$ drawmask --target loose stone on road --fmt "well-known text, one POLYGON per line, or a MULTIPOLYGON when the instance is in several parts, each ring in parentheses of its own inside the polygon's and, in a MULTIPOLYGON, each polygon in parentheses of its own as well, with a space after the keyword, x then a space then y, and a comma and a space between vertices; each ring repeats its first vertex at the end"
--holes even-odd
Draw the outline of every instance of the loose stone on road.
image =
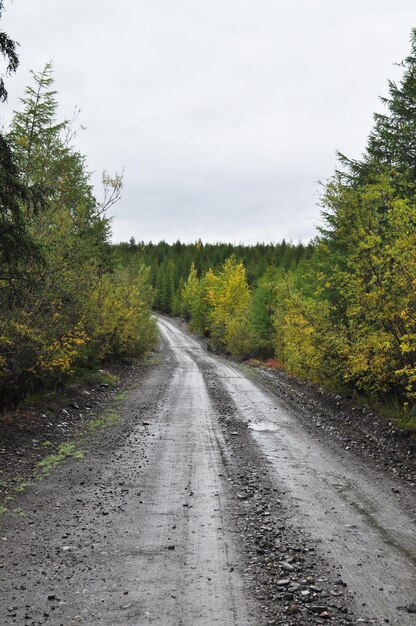
POLYGON ((277 624, 295 626, 330 623, 338 626, 353 623, 414 625, 416 552, 415 521, 407 504, 413 496, 410 485, 401 485, 336 444, 309 432, 286 404, 231 362, 210 354, 176 322, 159 317, 161 344, 158 361, 142 376, 135 389, 124 402, 121 423, 95 434, 85 459, 67 461, 48 478, 20 496, 18 504, 25 515, 7 514, 0 517, 0 623, 7 625, 132 625, 153 624, 169 626, 256 625, 277 624))

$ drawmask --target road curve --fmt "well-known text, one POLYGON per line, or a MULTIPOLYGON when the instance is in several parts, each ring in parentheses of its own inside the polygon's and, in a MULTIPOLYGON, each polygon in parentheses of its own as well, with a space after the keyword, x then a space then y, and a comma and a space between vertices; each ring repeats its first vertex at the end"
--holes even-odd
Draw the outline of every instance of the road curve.
POLYGON ((336 445, 328 447, 307 432, 291 413, 282 406, 276 397, 271 396, 244 375, 238 367, 208 354, 202 349, 197 341, 191 339, 166 319, 161 319, 159 323, 162 332, 179 358, 191 359, 208 370, 221 381, 235 406, 237 418, 249 426, 252 435, 272 469, 277 484, 284 486, 295 504, 292 519, 293 524, 306 529, 318 541, 326 557, 342 566, 342 577, 354 595, 358 606, 365 606, 367 615, 378 623, 392 623, 404 626, 416 625, 416 617, 402 609, 416 601, 416 536, 415 515, 401 509, 395 482, 367 464, 360 463, 345 449, 336 445))
POLYGON ((142 490, 149 498, 143 501, 140 513, 139 553, 129 558, 127 564, 128 576, 137 581, 136 591, 131 597, 141 606, 147 619, 156 624, 212 625, 217 624, 258 624, 258 617, 253 616, 243 588, 243 584, 234 566, 237 559, 225 520, 226 504, 221 484, 222 465, 217 442, 220 433, 216 432, 215 415, 200 369, 187 350, 187 345, 194 345, 194 341, 181 333, 174 334, 178 344, 171 340, 171 332, 166 322, 160 322, 160 330, 169 341, 175 361, 175 371, 164 392, 157 423, 151 427, 157 451, 147 477, 148 485, 143 485, 142 490))
POLYGON ((265 626, 269 624, 304 626, 330 623, 336 626, 357 623, 415 626, 416 616, 405 609, 416 602, 416 548, 414 511, 403 503, 404 488, 335 442, 325 443, 309 432, 277 396, 246 375, 238 365, 210 354, 176 322, 159 316, 161 347, 123 403, 120 423, 79 443, 88 451, 85 459, 69 461, 15 500, 15 512, 0 516, 0 623, 6 626, 140 626, 150 624, 161 626, 265 626))

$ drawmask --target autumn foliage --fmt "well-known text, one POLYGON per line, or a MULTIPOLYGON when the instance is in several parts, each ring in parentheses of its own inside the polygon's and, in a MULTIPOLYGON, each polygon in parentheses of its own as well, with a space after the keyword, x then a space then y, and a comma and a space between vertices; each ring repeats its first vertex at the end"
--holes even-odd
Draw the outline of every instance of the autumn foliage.
POLYGON ((231 256, 224 263, 220 271, 215 273, 210 269, 199 281, 194 264, 183 290, 182 299, 182 308, 184 316, 189 319, 191 329, 195 332, 208 336, 213 349, 226 352, 232 355, 249 354, 252 348, 253 333, 248 318, 248 311, 250 299, 250 293, 243 264, 237 261, 235 256, 231 256))
MULTIPOLYGON (((121 177, 103 176, 107 196, 102 204, 94 197, 84 158, 73 146, 75 137, 69 122, 57 122, 57 104, 51 68, 48 64, 40 74, 33 74, 33 84, 26 89, 21 111, 16 112, 6 139, 13 167, 8 174, 19 193, 15 193, 14 215, 3 203, 1 207, 2 221, 9 220, 11 233, 18 233, 26 247, 12 245, 11 239, 2 241, 0 281, 0 405, 15 404, 30 391, 47 386, 54 386, 68 379, 76 368, 90 366, 116 356, 141 355, 151 348, 156 340, 156 326, 151 314, 153 292, 149 284, 147 270, 139 267, 134 274, 116 264, 109 241, 109 222, 105 215, 107 205, 117 199, 121 186, 121 177)), ((9 184, 9 199, 14 189, 9 184)))
POLYGON ((416 397, 416 160, 414 140, 416 133, 416 29, 412 34, 412 50, 403 63, 403 77, 400 84, 389 83, 390 97, 383 100, 387 113, 375 115, 375 122, 362 161, 353 161, 339 154, 340 168, 324 187, 322 202, 325 225, 315 243, 313 254, 290 268, 270 267, 248 289, 243 268, 232 258, 226 261, 220 274, 207 273, 199 279, 194 267, 184 287, 184 311, 194 331, 208 333, 216 347, 234 355, 249 356, 271 352, 289 372, 319 383, 369 396, 398 398, 406 406, 414 404, 416 397))

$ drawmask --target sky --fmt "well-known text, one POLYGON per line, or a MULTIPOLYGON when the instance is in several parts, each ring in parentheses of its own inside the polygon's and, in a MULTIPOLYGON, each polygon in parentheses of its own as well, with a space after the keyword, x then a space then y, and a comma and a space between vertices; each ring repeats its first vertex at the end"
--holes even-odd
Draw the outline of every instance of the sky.
POLYGON ((76 137, 76 148, 85 155, 98 200, 102 197, 101 172, 125 172, 122 199, 111 209, 113 241, 184 241, 245 243, 311 240, 322 223, 319 201, 322 188, 319 182, 329 179, 336 166, 336 150, 358 159, 365 147, 374 112, 384 110, 378 96, 388 95, 387 79, 399 80, 402 71, 396 64, 408 54, 411 28, 416 27, 416 0, 172 0, 6 0, 0 27, 19 43, 20 66, 16 75, 7 79, 9 102, 0 109, 0 122, 7 125, 30 79, 29 70, 41 71, 46 62, 53 60, 60 119, 72 118, 75 108, 81 109, 75 125, 85 127, 76 137))

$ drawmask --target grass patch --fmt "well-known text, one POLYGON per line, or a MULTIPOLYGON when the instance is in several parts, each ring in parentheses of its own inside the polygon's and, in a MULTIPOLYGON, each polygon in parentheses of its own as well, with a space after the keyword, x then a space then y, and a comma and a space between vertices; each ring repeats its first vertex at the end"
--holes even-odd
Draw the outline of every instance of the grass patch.
MULTIPOLYGON (((89 421, 83 429, 74 434, 74 441, 62 443, 57 447, 53 441, 45 440, 40 443, 43 453, 47 455, 36 463, 29 476, 16 475, 7 479, 0 479, 0 488, 6 489, 9 494, 1 498, 0 513, 14 513, 18 515, 25 515, 19 507, 13 508, 11 504, 19 495, 28 489, 36 482, 48 477, 62 462, 69 458, 82 459, 86 456, 86 451, 90 442, 88 435, 101 428, 109 428, 117 423, 121 417, 119 406, 129 395, 129 391, 125 390, 117 393, 112 400, 112 406, 103 409, 102 415, 89 421)), ((81 378, 96 386, 102 385, 116 386, 119 381, 117 377, 104 370, 94 371, 83 372, 81 378)))
POLYGON ((87 426, 87 431, 92 432, 100 428, 108 428, 112 426, 118 422, 120 418, 120 413, 114 409, 111 409, 106 412, 101 417, 90 421, 87 426))
MULTIPOLYGON (((49 455, 37 462, 30 480, 28 478, 18 474, 8 481, 2 480, 2 486, 9 489, 9 494, 2 499, 3 503, 0 507, 0 513, 11 512, 4 504, 9 503, 15 500, 16 496, 24 492, 32 486, 34 481, 38 481, 50 475, 60 463, 69 458, 81 459, 85 457, 85 451, 77 447, 76 443, 64 443, 58 446, 57 451, 49 455)), ((25 514, 18 506, 12 511, 20 516, 25 514)))
POLYGON ((399 411, 395 411, 393 415, 392 413, 391 420, 400 428, 406 430, 416 430, 416 408, 414 407, 409 410, 408 405, 405 404, 403 408, 399 411))
POLYGON ((31 393, 21 401, 18 407, 22 409, 32 409, 40 406, 46 415, 52 417, 54 413, 53 405, 55 404, 57 398, 63 393, 68 393, 71 387, 86 386, 97 387, 103 385, 113 387, 119 383, 119 377, 103 369, 84 369, 80 368, 74 370, 72 374, 62 383, 43 388, 36 392, 31 393), (45 406, 47 404, 53 406, 45 406))
POLYGON ((57 452, 46 457, 36 464, 37 475, 38 479, 48 476, 61 462, 68 458, 72 458, 81 459, 85 457, 85 452, 79 449, 77 449, 75 443, 64 443, 59 446, 57 452))
POLYGON ((416 430, 416 405, 411 405, 395 397, 373 398, 360 397, 358 400, 360 404, 373 411, 382 415, 394 423, 394 425, 403 430, 416 430))
POLYGON ((246 364, 248 363, 238 363, 237 366, 245 375, 252 378, 257 379, 261 377, 261 374, 258 367, 254 367, 251 365, 246 364))
POLYGON ((13 509, 13 513, 14 513, 25 518, 26 514, 21 507, 15 507, 17 508, 13 509))
POLYGON ((31 482, 24 479, 22 479, 16 480, 15 478, 16 486, 14 487, 14 491, 17 495, 17 493, 23 493, 27 489, 33 484, 31 482))
POLYGON ((403 418, 399 418, 395 420, 395 424, 401 429, 406 430, 411 430, 416 431, 416 417, 411 418, 405 417, 403 418))
POLYGON ((81 370, 83 369, 75 371, 72 382, 83 383, 90 386, 94 386, 104 384, 111 386, 115 386, 119 382, 119 378, 107 371, 102 369, 96 370, 81 370))
POLYGON ((110 386, 114 386, 119 382, 119 378, 116 376, 108 372, 103 370, 99 370, 96 374, 94 379, 97 383, 102 384, 107 384, 110 386))
POLYGON ((154 354, 147 357, 146 362, 147 365, 156 366, 161 364, 162 362, 160 355, 154 354))
POLYGON ((128 397, 129 393, 127 390, 125 391, 120 392, 114 396, 114 400, 117 401, 123 401, 128 397))

